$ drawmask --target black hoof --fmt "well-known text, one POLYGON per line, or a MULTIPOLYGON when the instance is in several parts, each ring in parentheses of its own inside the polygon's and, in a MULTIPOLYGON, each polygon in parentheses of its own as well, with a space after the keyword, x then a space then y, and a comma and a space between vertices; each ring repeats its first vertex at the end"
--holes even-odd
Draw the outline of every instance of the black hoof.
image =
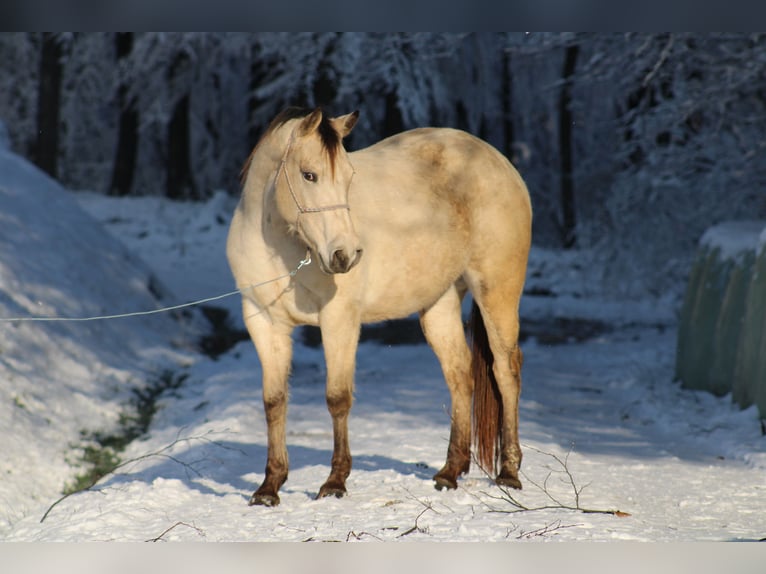
POLYGON ((252 496, 249 501, 249 506, 253 506, 255 505, 273 507, 279 505, 280 500, 278 495, 266 494, 256 492, 252 496))
POLYGON ((433 477, 435 490, 436 489, 440 491, 445 490, 452 490, 457 489, 457 484, 456 479, 446 476, 437 474, 433 477))
POLYGON ((323 486, 320 490, 316 497, 316 500, 323 498, 329 497, 342 498, 346 495, 346 491, 345 487, 325 487, 323 486))
POLYGON ((518 477, 509 475, 499 475, 495 481, 497 485, 505 487, 509 487, 514 489, 521 490, 522 489, 522 485, 518 477))

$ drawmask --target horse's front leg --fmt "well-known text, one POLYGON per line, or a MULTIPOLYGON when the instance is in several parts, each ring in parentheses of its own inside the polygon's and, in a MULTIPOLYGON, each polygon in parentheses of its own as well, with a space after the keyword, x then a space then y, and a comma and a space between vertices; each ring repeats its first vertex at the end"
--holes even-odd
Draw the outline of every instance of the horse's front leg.
POLYGON ((288 396, 288 379, 292 355, 291 327, 274 323, 253 304, 245 299, 243 303, 243 316, 249 333, 258 353, 263 373, 263 402, 267 424, 268 444, 267 461, 264 480, 249 501, 250 505, 276 506, 280 502, 278 491, 288 477, 288 457, 285 434, 288 396))
POLYGON ((352 460, 348 437, 348 417, 353 401, 355 361, 360 329, 360 320, 353 310, 337 305, 324 310, 320 318, 320 326, 325 354, 327 371, 326 401, 333 425, 333 452, 330 475, 318 492, 317 498, 329 496, 342 497, 346 492, 345 482, 351 470, 352 460))

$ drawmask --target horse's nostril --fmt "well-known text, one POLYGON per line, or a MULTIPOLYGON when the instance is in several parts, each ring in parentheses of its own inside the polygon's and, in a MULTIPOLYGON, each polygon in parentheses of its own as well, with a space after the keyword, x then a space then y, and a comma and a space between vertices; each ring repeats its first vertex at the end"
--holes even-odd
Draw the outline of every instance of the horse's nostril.
POLYGON ((342 272, 347 270, 349 261, 347 256, 344 251, 339 249, 334 252, 332 256, 332 267, 335 272, 340 271, 342 272))
POLYGON ((349 271, 359 262, 363 252, 364 251, 360 248, 352 252, 347 252, 341 249, 334 251, 330 259, 330 270, 334 273, 345 273, 349 271))

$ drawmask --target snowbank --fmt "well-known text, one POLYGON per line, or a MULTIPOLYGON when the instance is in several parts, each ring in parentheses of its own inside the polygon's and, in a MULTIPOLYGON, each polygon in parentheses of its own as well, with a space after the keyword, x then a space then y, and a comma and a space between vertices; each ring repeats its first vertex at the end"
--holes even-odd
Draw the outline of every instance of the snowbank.
POLYGON ((734 400, 744 408, 757 403, 762 416, 766 416, 766 357, 761 340, 766 314, 766 251, 760 247, 766 222, 743 221, 722 223, 709 229, 702 237, 698 254, 691 273, 679 325, 676 374, 686 388, 707 390, 721 396, 731 392, 734 400))
POLYGON ((81 431, 111 428, 117 421, 121 404, 153 371, 179 357, 169 343, 183 344, 185 334, 182 325, 168 315, 95 322, 34 322, 6 321, 10 317, 48 316, 79 317, 158 308, 159 302, 153 294, 163 290, 148 269, 78 206, 69 191, 4 146, 0 127, 0 328, 0 435, 4 436, 0 470, 0 538, 15 520, 29 513, 34 506, 57 497, 75 471, 66 460, 72 444, 79 440, 81 431))

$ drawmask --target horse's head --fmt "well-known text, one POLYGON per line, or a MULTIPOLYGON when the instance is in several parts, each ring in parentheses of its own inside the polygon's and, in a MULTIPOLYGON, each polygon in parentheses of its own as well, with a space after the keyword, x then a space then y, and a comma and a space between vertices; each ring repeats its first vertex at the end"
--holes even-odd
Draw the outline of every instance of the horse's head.
POLYGON ((327 273, 346 273, 358 263, 362 254, 362 248, 350 216, 348 201, 349 190, 354 171, 341 140, 348 135, 356 123, 358 116, 357 112, 334 118, 326 118, 319 108, 311 113, 286 124, 286 129, 292 127, 277 175, 275 185, 277 208, 282 216, 317 257, 322 270, 327 273))

